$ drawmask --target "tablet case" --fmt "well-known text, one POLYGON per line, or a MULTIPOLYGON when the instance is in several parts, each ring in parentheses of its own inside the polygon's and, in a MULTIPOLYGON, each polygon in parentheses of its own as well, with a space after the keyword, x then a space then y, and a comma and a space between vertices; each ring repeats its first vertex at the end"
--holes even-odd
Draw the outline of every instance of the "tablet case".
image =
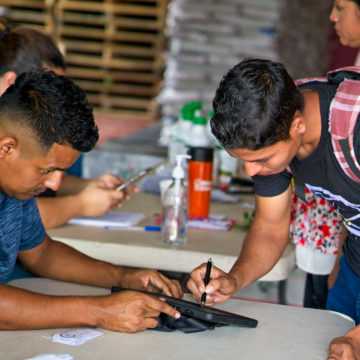
MULTIPOLYGON (((159 316, 159 321, 158 325, 154 330, 170 332, 177 329, 187 333, 197 332, 201 331, 214 329, 216 327, 231 325, 232 326, 255 328, 259 324, 257 320, 233 313, 207 306, 202 307, 198 304, 181 299, 179 299, 161 294, 157 294, 144 291, 140 291, 140 292, 160 298, 164 298, 168 304, 177 309, 182 315, 180 319, 173 318, 163 313, 159 316)), ((113 287, 112 292, 131 290, 117 287, 113 287)))

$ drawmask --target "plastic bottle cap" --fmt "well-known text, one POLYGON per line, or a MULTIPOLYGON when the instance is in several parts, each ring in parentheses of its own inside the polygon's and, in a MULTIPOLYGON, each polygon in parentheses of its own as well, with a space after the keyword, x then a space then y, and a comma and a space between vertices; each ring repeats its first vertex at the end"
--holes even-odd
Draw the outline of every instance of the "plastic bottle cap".
POLYGON ((172 173, 172 177, 176 179, 183 179, 185 176, 185 172, 182 166, 182 160, 187 159, 191 159, 191 156, 189 155, 181 154, 176 156, 176 165, 172 173))
POLYGON ((192 110, 188 103, 187 104, 183 106, 181 110, 181 116, 184 121, 192 121, 192 110))
POLYGON ((198 125, 202 125, 206 126, 207 122, 207 121, 206 117, 202 116, 197 116, 199 117, 194 117, 193 122, 193 124, 198 125))

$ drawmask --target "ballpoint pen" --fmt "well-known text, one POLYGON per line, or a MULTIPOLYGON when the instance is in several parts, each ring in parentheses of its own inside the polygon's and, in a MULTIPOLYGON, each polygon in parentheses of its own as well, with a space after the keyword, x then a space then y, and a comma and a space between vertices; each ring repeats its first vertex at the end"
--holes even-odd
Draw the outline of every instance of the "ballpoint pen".
POLYGON ((135 231, 143 231, 150 232, 155 231, 153 232, 160 231, 161 231, 161 227, 159 226, 154 226, 148 225, 140 227, 142 226, 121 227, 118 227, 109 225, 105 225, 104 228, 105 229, 116 230, 135 231))
MULTIPOLYGON (((210 258, 207 263, 206 272, 204 281, 205 285, 205 287, 207 286, 210 280, 210 278, 213 262, 212 264, 212 259, 210 258)), ((206 297, 207 295, 205 291, 204 291, 201 297, 201 307, 204 307, 206 302, 206 297)))

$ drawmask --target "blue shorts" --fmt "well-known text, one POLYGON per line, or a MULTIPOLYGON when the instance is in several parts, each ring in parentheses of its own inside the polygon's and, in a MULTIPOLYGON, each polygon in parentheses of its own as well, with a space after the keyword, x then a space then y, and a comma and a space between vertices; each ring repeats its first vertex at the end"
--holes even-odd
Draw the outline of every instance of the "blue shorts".
POLYGON ((326 305, 326 309, 336 311, 350 316, 358 326, 360 319, 360 279, 350 268, 344 256, 342 256, 340 260, 340 269, 335 284, 329 291, 326 305))

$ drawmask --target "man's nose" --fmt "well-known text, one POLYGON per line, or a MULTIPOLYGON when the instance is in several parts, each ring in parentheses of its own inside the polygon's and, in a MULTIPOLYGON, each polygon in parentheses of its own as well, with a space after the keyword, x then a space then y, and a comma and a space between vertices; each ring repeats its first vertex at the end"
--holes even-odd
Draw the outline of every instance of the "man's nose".
POLYGON ((48 174, 44 183, 44 185, 48 188, 53 189, 51 190, 57 191, 59 188, 62 180, 63 174, 63 172, 61 171, 55 171, 49 174, 48 174))
POLYGON ((335 8, 333 7, 329 17, 330 21, 335 22, 339 21, 338 20, 337 12, 335 8))
POLYGON ((244 169, 246 174, 250 176, 253 176, 258 174, 261 168, 261 165, 258 163, 252 162, 248 162, 244 161, 244 169))

